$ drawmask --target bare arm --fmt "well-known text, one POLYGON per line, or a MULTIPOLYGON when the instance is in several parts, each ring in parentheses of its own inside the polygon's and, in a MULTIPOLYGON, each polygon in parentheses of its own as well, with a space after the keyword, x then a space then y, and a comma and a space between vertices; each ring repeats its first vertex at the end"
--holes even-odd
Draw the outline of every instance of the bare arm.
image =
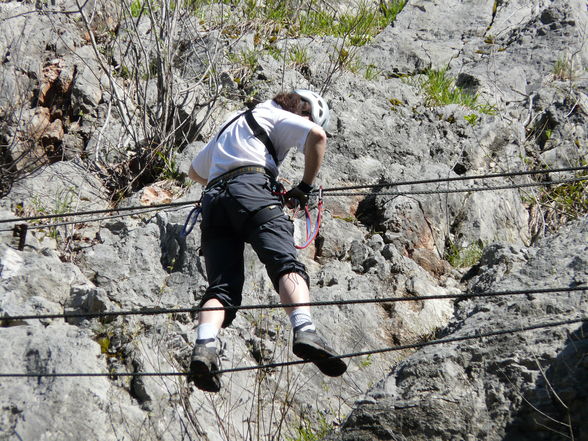
POLYGON ((196 172, 191 165, 188 173, 188 177, 194 181, 206 186, 207 182, 207 180, 196 173, 196 172))
POLYGON ((325 131, 321 128, 317 126, 312 128, 307 137, 305 144, 305 162, 304 173, 302 181, 311 186, 319 171, 322 164, 326 148, 327 137, 325 131))

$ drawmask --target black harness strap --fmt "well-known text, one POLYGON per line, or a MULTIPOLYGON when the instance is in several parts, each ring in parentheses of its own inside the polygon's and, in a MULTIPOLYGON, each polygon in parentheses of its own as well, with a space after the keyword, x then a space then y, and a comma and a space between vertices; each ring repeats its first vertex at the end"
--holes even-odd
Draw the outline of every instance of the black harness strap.
POLYGON ((252 108, 246 111, 239 114, 232 119, 227 123, 223 127, 219 132, 217 136, 217 140, 224 131, 232 124, 238 119, 242 116, 245 116, 247 124, 248 124, 254 135, 256 137, 263 143, 275 162, 276 166, 278 165, 278 160, 276 151, 274 146, 267 133, 259 124, 255 119, 252 114, 252 108))
POLYGON ((251 229, 254 229, 284 214, 280 205, 271 205, 263 208, 252 214, 245 224, 245 231, 251 231, 251 229))
MULTIPOLYGON (((245 116, 246 121, 254 136, 258 138, 263 143, 275 162, 276 166, 278 165, 278 160, 275 148, 266 131, 261 127, 252 114, 252 108, 237 115, 224 125, 217 135, 217 140, 224 131, 232 124, 241 117, 245 116)), ((244 227, 245 231, 249 231, 284 214, 280 205, 269 205, 251 214, 244 227)), ((242 167, 236 171, 248 172, 248 170, 240 170, 258 167, 242 167)), ((224 176, 233 172, 230 172, 216 179, 220 181, 227 178, 224 176)), ((228 188, 226 188, 227 193, 241 205, 237 199, 233 197, 228 188)), ((215 180, 207 185, 207 188, 213 187, 215 180)), ((268 175, 267 171, 262 169, 268 175)))
POLYGON ((217 140, 224 131, 232 124, 238 119, 245 114, 251 110, 248 110, 237 115, 224 125, 217 135, 217 140))
POLYGON ((266 132, 259 124, 255 119, 252 114, 252 110, 248 110, 250 111, 245 112, 245 116, 246 120, 254 135, 263 143, 275 162, 276 166, 278 165, 278 160, 276 152, 272 142, 266 132))
POLYGON ((229 187, 227 186, 224 191, 246 212, 250 215, 249 216, 244 225, 244 231, 248 232, 257 227, 284 214, 281 205, 275 204, 269 205, 254 211, 248 210, 231 192, 229 187))

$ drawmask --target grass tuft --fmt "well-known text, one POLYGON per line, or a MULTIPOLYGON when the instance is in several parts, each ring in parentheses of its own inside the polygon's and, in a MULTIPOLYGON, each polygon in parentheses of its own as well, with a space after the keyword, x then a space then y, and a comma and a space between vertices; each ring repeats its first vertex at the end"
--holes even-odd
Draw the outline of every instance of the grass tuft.
POLYGON ((476 241, 461 249, 456 243, 451 243, 448 247, 445 253, 445 259, 455 268, 468 268, 478 263, 482 255, 484 246, 481 241, 476 241))
POLYGON ((449 76, 446 68, 438 70, 429 69, 424 76, 416 81, 416 86, 420 88, 425 94, 427 98, 427 106, 441 106, 453 104, 457 104, 485 114, 495 114, 496 110, 494 106, 478 103, 478 95, 455 85, 455 78, 449 76))

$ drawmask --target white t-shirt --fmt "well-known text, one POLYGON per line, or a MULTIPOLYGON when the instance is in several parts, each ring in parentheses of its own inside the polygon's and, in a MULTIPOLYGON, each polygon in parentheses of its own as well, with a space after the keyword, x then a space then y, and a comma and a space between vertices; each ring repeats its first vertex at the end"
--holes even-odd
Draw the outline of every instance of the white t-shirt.
MULTIPOLYGON (((277 165, 266 147, 253 133, 244 116, 239 118, 225 129, 220 136, 216 135, 192 161, 192 166, 196 173, 209 181, 227 172, 239 167, 252 165, 265 167, 276 176, 278 175, 278 167, 292 147, 296 147, 298 151, 303 152, 307 136, 312 128, 319 125, 305 118, 283 109, 271 99, 256 106, 253 110, 253 116, 258 123, 267 133, 274 146, 278 160, 277 165)), ((233 114, 227 121, 237 115, 233 114)))

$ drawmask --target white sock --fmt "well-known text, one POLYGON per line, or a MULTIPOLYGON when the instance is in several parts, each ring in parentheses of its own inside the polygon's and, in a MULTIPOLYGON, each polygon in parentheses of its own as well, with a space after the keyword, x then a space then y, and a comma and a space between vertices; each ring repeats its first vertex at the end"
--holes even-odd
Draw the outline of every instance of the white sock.
POLYGON ((295 331, 304 331, 317 330, 313 322, 309 311, 306 310, 296 309, 289 315, 290 321, 292 326, 295 331))
POLYGON ((204 344, 208 347, 216 347, 216 338, 219 331, 217 327, 210 323, 202 323, 197 328, 197 333, 196 344, 204 344))

